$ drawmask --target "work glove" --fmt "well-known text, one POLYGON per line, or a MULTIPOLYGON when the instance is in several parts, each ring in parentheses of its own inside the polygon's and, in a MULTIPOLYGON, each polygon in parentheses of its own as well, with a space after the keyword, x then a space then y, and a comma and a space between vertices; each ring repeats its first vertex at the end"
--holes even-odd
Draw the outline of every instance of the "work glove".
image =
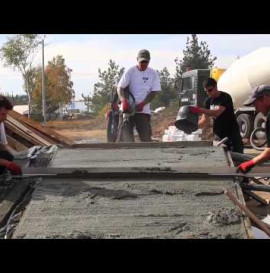
POLYGON ((112 103, 111 108, 113 110, 119 110, 119 107, 117 103, 112 103))
POLYGON ((7 169, 10 170, 13 175, 20 175, 22 174, 22 170, 21 170, 20 166, 17 165, 11 161, 10 160, 6 166, 7 169))
POLYGON ((251 161, 247 161, 241 164, 237 167, 237 172, 247 173, 248 172, 255 166, 255 164, 253 160, 249 160, 251 161))
POLYGON ((127 100, 125 99, 124 98, 122 102, 123 108, 123 113, 130 113, 131 111, 130 106, 127 100))
POLYGON ((189 106, 189 110, 191 113, 198 114, 202 113, 201 110, 201 108, 196 106, 189 106))
POLYGON ((140 103, 136 105, 136 110, 140 112, 142 111, 145 105, 145 104, 143 101, 141 102, 140 103))

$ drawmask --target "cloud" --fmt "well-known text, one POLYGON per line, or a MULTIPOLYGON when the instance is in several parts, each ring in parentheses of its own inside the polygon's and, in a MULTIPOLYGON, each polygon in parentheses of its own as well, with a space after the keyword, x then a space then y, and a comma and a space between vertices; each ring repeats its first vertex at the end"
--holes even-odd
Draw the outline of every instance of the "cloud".
POLYGON ((218 57, 216 61, 215 62, 215 67, 226 69, 229 68, 230 65, 235 61, 236 61, 237 57, 233 55, 224 55, 226 56, 222 56, 218 57))

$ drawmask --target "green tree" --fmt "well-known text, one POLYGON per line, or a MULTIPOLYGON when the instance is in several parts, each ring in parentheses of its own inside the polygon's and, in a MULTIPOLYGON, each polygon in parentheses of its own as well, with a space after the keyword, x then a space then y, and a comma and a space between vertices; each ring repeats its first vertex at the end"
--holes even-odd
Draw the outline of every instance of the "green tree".
POLYGON ((170 77, 170 74, 167 68, 165 66, 161 71, 157 70, 158 74, 159 74, 161 86, 161 90, 154 99, 151 103, 151 108, 153 109, 155 108, 164 106, 167 107, 170 105, 173 100, 177 100, 177 93, 174 87, 174 79, 170 77))
POLYGON ((4 62, 4 66, 10 67, 14 70, 19 70, 22 74, 24 82, 25 91, 28 97, 29 109, 29 115, 31 111, 31 95, 32 89, 29 88, 29 79, 32 68, 32 64, 37 51, 40 44, 41 40, 40 36, 36 34, 19 34, 8 38, 8 42, 4 43, 0 50, 1 58, 4 62))
MULTIPOLYGON (((69 104, 74 97, 75 93, 73 89, 73 83, 71 80, 71 75, 72 69, 68 68, 65 63, 65 60, 60 54, 52 59, 45 68, 45 75, 46 105, 46 113, 48 116, 48 118, 53 117, 53 113, 61 107, 67 104, 69 104)), ((35 114, 39 116, 42 114, 42 68, 38 67, 35 72, 33 70, 33 78, 31 83, 35 86, 32 93, 32 99, 33 101, 35 114)))
POLYGON ((119 81, 124 72, 124 68, 119 68, 119 65, 116 65, 115 61, 111 60, 109 60, 108 66, 109 66, 107 70, 101 71, 100 67, 98 70, 100 81, 94 85, 94 93, 92 97, 91 98, 90 106, 94 114, 97 114, 110 102, 111 98, 112 91, 115 86, 119 81))
POLYGON ((13 95, 13 91, 11 95, 8 93, 0 93, 0 95, 2 95, 6 97, 12 102, 14 106, 17 105, 23 105, 27 104, 28 99, 27 96, 28 95, 13 95))
POLYGON ((213 67, 214 63, 217 58, 212 56, 208 44, 204 41, 199 42, 196 34, 192 34, 191 39, 187 36, 186 48, 187 49, 183 50, 183 55, 184 55, 182 59, 177 58, 175 59, 176 67, 175 81, 176 81, 178 87, 179 87, 181 80, 181 78, 182 74, 188 70, 199 69, 209 69, 213 67))

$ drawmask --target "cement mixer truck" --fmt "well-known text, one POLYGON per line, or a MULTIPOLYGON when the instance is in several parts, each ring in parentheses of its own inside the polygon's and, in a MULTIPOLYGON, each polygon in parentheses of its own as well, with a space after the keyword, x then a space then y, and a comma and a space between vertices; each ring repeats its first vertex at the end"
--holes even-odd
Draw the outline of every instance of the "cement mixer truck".
POLYGON ((207 96, 203 88, 203 82, 206 78, 211 77, 215 78, 218 83, 218 89, 226 92, 230 94, 233 100, 237 120, 242 138, 249 138, 254 129, 260 127, 265 128, 265 118, 261 113, 257 113, 254 107, 244 107, 243 103, 251 93, 251 89, 256 86, 261 84, 270 85, 270 47, 265 47, 254 51, 247 55, 235 61, 227 70, 216 68, 211 70, 205 69, 192 70, 183 73, 179 97, 179 102, 181 106, 186 105, 196 105, 200 107, 204 107, 204 102, 207 96))

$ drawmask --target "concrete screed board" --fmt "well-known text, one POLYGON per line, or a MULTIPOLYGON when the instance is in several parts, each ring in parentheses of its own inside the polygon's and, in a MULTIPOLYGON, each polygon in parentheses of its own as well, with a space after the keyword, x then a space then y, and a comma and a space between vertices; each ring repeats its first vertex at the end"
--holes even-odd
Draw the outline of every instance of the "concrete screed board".
MULTIPOLYGON (((154 174, 153 178, 141 179, 109 178, 105 179, 77 178, 43 178, 35 190, 31 200, 12 238, 186 238, 247 238, 249 222, 222 192, 222 188, 230 189, 234 193, 241 193, 232 179, 158 179, 158 175, 154 174)), ((110 149, 62 149, 58 151, 50 167, 64 167, 68 168, 85 167, 108 167, 112 168, 127 167, 183 167, 188 168, 195 165, 199 167, 220 167, 228 165, 223 149, 210 146, 202 147, 152 148, 148 150, 144 148, 134 148, 114 150, 110 149)))

